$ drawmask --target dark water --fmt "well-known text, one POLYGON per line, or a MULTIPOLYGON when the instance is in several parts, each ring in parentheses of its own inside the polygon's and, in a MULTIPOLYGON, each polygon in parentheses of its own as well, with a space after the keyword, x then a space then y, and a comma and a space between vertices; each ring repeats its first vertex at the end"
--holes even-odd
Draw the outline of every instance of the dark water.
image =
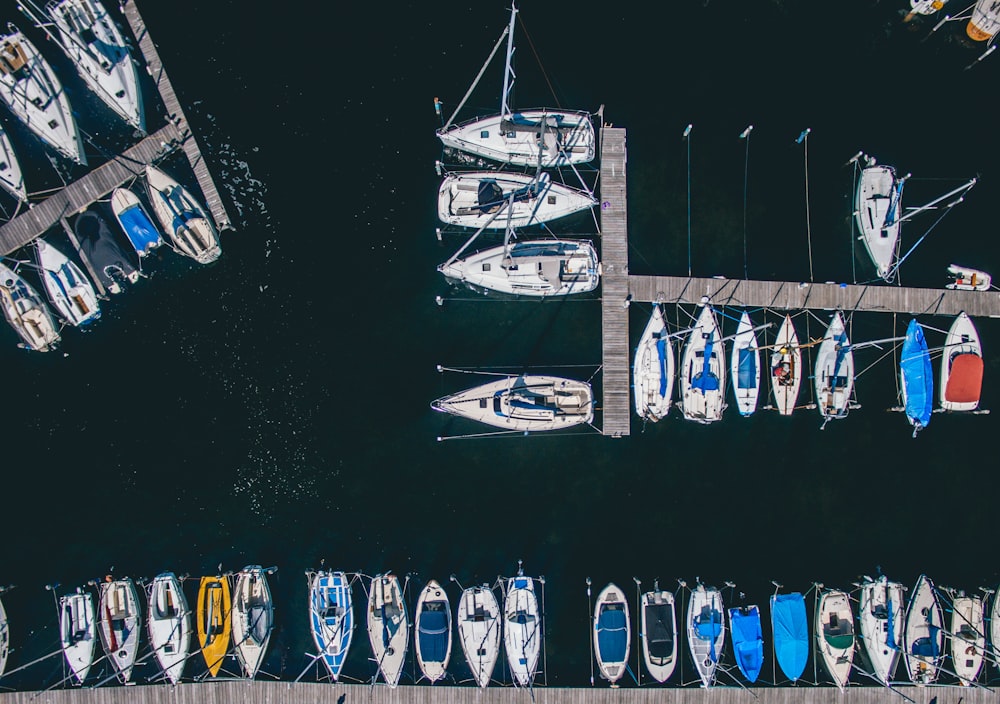
MULTIPOLYGON (((205 268, 162 250, 147 268, 150 278, 109 302, 93 331, 66 330, 61 351, 43 356, 17 349, 12 331, 0 347, 8 400, 4 418, 7 537, 0 552, 0 580, 19 586, 3 597, 11 620, 11 669, 59 648, 50 583, 61 593, 108 573, 149 579, 162 570, 197 576, 254 564, 275 565, 276 629, 264 670, 291 680, 309 663, 305 569, 409 573, 411 603, 426 580, 456 578, 466 586, 512 574, 521 558, 527 575, 546 575, 547 683, 580 686, 590 679, 587 577, 634 592, 632 578, 674 589, 678 580, 735 583, 748 600, 764 604, 776 579, 788 590, 807 591, 815 581, 842 588, 878 569, 909 585, 924 571, 939 584, 973 590, 1000 580, 990 546, 993 512, 994 416, 936 417, 916 441, 896 405, 895 367, 875 349, 857 354, 859 408, 821 433, 815 410, 784 418, 764 412, 703 427, 672 417, 615 441, 592 430, 567 436, 438 441, 436 437, 481 431, 433 413, 428 403, 477 380, 435 370, 435 366, 554 370, 600 382, 599 300, 503 303, 448 289, 435 270, 464 240, 455 234, 435 239, 436 95, 451 113, 508 21, 504 4, 418 3, 284 8, 260 2, 181 3, 139 5, 238 227, 224 234, 222 260, 205 268)), ((1000 272, 993 215, 998 186, 995 117, 990 109, 1000 58, 963 70, 983 49, 962 44, 963 24, 901 23, 904 0, 816 7, 792 2, 684 2, 652 14, 645 5, 525 3, 519 28, 517 104, 605 109, 605 121, 628 128, 630 266, 633 273, 685 274, 688 265, 687 146, 680 135, 691 122, 691 261, 694 274, 742 276, 745 230, 750 277, 809 280, 809 243, 815 281, 865 281, 873 275, 865 254, 851 239, 852 155, 861 149, 913 176, 906 195, 915 206, 978 174, 982 180, 909 257, 900 274, 905 284, 941 287, 950 261, 1000 272), (808 126, 806 148, 794 140, 808 126), (737 137, 751 123, 750 143, 737 137)), ((129 141, 46 44, 93 140, 92 159, 129 141)), ((855 341, 901 335, 908 319, 857 314, 851 334, 855 341)), ((64 673, 56 656, 5 679, 7 687, 52 686, 64 673)), ((997 399, 996 325, 977 319, 987 357, 983 407, 997 399)), ((463 113, 496 109, 501 65, 494 63, 463 113)), ((344 674, 364 681, 373 671, 365 632, 358 628, 344 674)), ((59 179, 39 149, 28 173, 30 191, 59 179)), ((904 225, 903 248, 911 247, 938 216, 931 214, 904 225)), ((638 303, 629 312, 634 345, 650 309, 638 303)), ((450 668, 458 680, 467 677, 457 648, 450 668)), ((147 91, 151 129, 163 122, 147 91)), ((920 321, 944 331, 951 321, 929 316, 920 321)), ((31 153, 30 138, 15 132, 19 152, 31 153)), ((151 658, 138 679, 156 676, 151 658)))

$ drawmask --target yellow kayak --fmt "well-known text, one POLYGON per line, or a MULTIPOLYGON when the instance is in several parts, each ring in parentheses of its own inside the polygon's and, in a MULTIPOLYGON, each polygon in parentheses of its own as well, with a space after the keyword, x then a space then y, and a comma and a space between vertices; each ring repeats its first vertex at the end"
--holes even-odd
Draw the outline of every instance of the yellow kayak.
POLYGON ((216 676, 228 651, 231 634, 231 599, 228 578, 218 576, 206 576, 201 578, 197 609, 197 630, 200 646, 210 674, 216 676))

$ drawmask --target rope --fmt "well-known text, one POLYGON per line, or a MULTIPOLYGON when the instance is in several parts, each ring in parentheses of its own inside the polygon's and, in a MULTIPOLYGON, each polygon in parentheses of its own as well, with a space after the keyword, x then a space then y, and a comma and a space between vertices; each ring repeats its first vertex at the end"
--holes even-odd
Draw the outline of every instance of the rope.
POLYGON ((562 108, 551 82, 541 63, 539 55, 528 33, 522 18, 518 14, 518 21, 526 39, 539 67, 540 72, 551 92, 557 108, 562 108))
POLYGON ((808 135, 811 130, 808 128, 800 135, 800 139, 804 144, 805 192, 806 219, 810 274, 810 282, 814 282, 811 240, 811 232, 809 202, 808 158, 808 135))
POLYGON ((692 126, 690 123, 684 132, 684 138, 687 144, 687 225, 688 247, 688 275, 690 278, 692 274, 691 251, 691 157, 690 159, 691 144, 690 135, 692 126))

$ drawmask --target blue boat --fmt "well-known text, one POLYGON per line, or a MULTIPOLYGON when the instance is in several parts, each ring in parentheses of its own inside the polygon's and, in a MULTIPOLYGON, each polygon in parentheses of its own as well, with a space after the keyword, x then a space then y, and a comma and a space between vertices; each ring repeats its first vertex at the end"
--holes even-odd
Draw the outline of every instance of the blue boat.
POLYGON ((452 646, 452 636, 450 603, 447 594, 436 580, 431 580, 419 594, 415 616, 416 634, 415 643, 417 660, 423 674, 432 684, 444 678, 446 674, 452 646))
POLYGON ((808 624, 804 596, 800 593, 779 594, 771 595, 771 612, 774 648, 777 662, 785 676, 794 683, 801 677, 808 659, 809 649, 808 624))
POLYGON ((913 429, 913 436, 928 425, 932 415, 934 398, 933 375, 928 348, 921 325, 915 319, 911 319, 903 342, 900 363, 901 384, 905 413, 913 429))
POLYGON ((310 602, 309 606, 311 630, 319 652, 318 657, 322 659, 333 681, 337 681, 350 646, 354 625, 351 597, 350 583, 344 572, 331 572, 319 571, 310 574, 310 602))
POLYGON ((732 642, 738 667, 746 679, 751 683, 755 683, 760 673, 763 663, 763 643, 760 613, 757 605, 748 605, 729 609, 732 642))
POLYGON ((594 614, 594 648, 601 676, 615 686, 626 670, 630 647, 630 623, 628 607, 623 592, 612 582, 606 586, 598 596, 594 614))
POLYGON ((135 251, 140 258, 147 255, 162 243, 161 233, 152 220, 139 199, 132 191, 126 188, 117 188, 112 192, 111 201, 111 207, 118 222, 135 251))

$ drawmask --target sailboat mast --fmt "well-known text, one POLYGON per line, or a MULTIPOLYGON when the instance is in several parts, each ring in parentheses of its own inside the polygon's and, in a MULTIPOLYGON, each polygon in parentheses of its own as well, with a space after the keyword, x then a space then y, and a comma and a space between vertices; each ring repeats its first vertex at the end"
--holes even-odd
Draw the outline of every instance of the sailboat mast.
POLYGON ((511 11, 511 16, 507 34, 507 49, 503 88, 501 102, 500 113, 503 120, 510 112, 508 102, 509 92, 512 90, 515 77, 512 62, 514 50, 513 42, 514 26, 517 10, 516 6, 512 2, 511 11))
POLYGON ((939 203, 953 196, 971 189, 977 182, 977 178, 974 178, 964 184, 922 206, 915 208, 904 215, 897 220, 892 224, 897 224, 902 222, 925 210, 931 209, 939 203))

